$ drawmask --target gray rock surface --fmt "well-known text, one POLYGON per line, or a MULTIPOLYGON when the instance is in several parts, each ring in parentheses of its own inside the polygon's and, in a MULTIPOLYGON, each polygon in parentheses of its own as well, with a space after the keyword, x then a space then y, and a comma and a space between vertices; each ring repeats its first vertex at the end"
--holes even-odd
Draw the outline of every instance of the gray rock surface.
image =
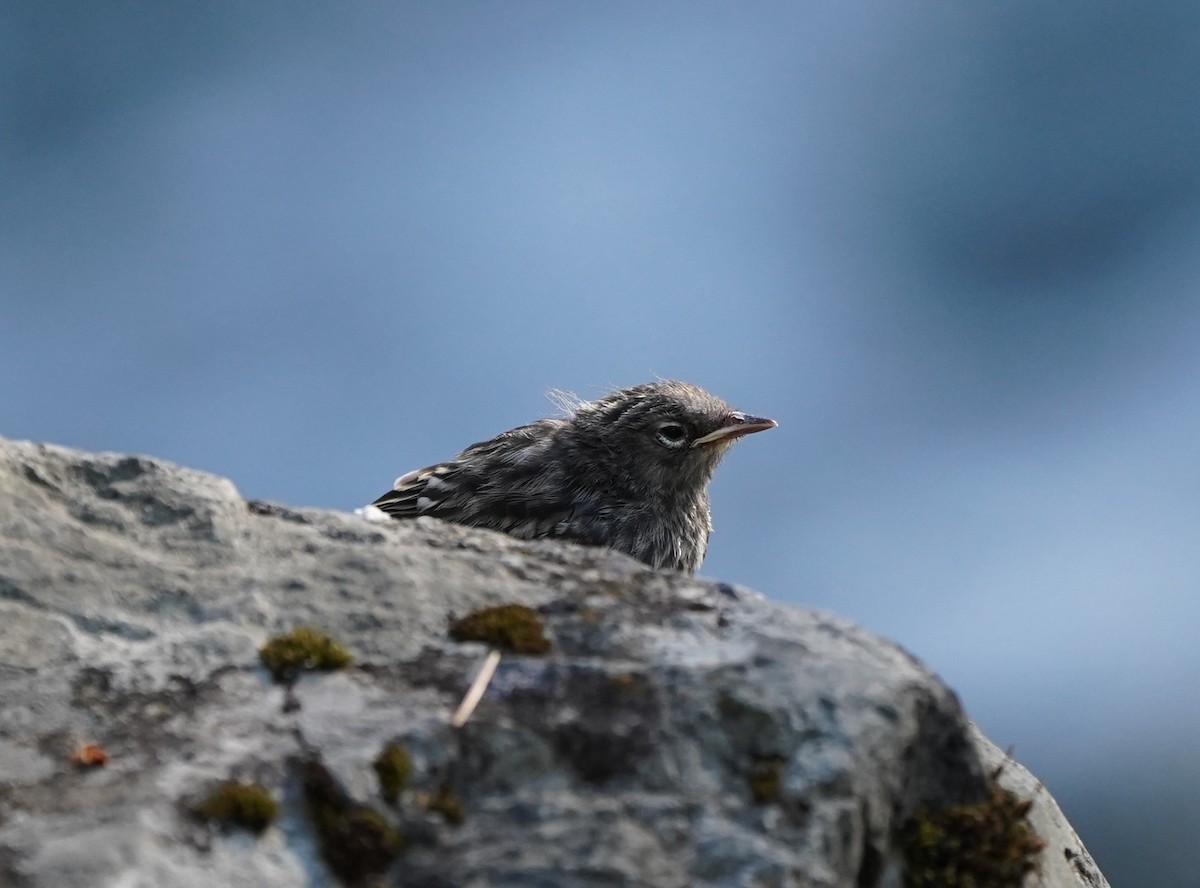
MULTIPOLYGON (((0 885, 64 888, 336 885, 305 800, 315 760, 329 770, 348 804, 368 806, 404 836, 404 846, 388 869, 361 877, 365 884, 429 886, 900 886, 904 867, 896 836, 915 811, 981 799, 988 766, 953 693, 905 651, 833 616, 778 605, 738 587, 652 571, 614 553, 551 543, 528 543, 431 521, 374 525, 348 514, 246 503, 229 481, 151 459, 0 441, 0 885), (554 647, 546 656, 506 654, 475 716, 457 732, 447 723, 487 650, 483 644, 454 642, 446 630, 452 617, 514 601, 538 609, 554 647), (291 687, 275 683, 258 661, 258 649, 272 636, 302 625, 325 630, 354 655, 345 671, 303 674, 291 687), (199 822, 191 811, 214 786, 229 779, 261 782, 281 804, 280 818, 260 836, 199 822), (411 780, 394 805, 383 802, 372 761, 393 740, 412 760, 411 780), (108 764, 85 768, 70 757, 85 742, 103 747, 108 764)), ((1059 888, 1105 884, 1046 866, 1029 883, 1059 888)), ((349 838, 342 849, 352 860, 370 856, 349 838)), ((1061 855, 1065 834, 1041 836, 1061 855)), ((1071 831, 1060 815, 1044 829, 1071 831)))

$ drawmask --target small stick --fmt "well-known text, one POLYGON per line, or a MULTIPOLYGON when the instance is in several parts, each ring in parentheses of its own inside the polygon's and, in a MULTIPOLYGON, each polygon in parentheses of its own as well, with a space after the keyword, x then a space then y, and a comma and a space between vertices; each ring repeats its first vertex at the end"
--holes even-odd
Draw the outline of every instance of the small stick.
POLYGON ((450 724, 454 728, 461 728, 467 721, 476 708, 493 676, 501 658, 500 651, 493 649, 488 652, 483 664, 451 720, 450 724))

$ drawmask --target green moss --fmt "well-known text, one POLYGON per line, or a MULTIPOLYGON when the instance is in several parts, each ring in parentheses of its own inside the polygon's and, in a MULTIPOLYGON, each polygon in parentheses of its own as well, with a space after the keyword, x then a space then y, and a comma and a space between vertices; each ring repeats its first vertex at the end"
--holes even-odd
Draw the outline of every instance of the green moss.
POLYGON ((352 662, 352 657, 347 651, 327 635, 309 627, 299 627, 288 633, 274 637, 259 650, 260 660, 276 680, 282 682, 293 681, 300 672, 306 670, 334 670, 343 668, 352 662))
POLYGON ((536 611, 529 607, 517 603, 481 609, 451 623, 449 630, 451 637, 458 641, 480 641, 502 650, 520 654, 545 654, 551 649, 551 643, 544 633, 543 623, 536 611))
POLYGON ((400 793, 406 785, 412 769, 410 756, 404 747, 396 743, 390 743, 380 751, 374 762, 373 766, 379 781, 381 797, 392 805, 397 801, 400 793))
POLYGON ((303 789, 307 811, 314 830, 321 855, 331 871, 343 881, 352 885, 361 884, 387 870, 403 846, 403 837, 380 813, 367 806, 354 802, 337 783, 320 761, 310 760, 304 764, 303 789))
POLYGON ((447 823, 457 826, 462 824, 465 820, 465 814, 458 796, 447 783, 443 783, 435 793, 429 797, 426 803, 426 809, 441 814, 447 823))
POLYGON ((935 811, 923 808, 902 829, 899 839, 905 862, 905 888, 1015 888, 1037 865, 1037 858, 1044 844, 1033 832, 1027 820, 1031 803, 1000 787, 993 778, 986 798, 978 804, 953 806, 935 811))
POLYGON ((241 827, 259 835, 278 817, 278 805, 267 789, 260 784, 229 781, 219 785, 194 807, 193 811, 199 819, 226 827, 241 827))
POLYGON ((781 794, 781 777, 785 764, 785 759, 772 757, 758 760, 754 763, 749 780, 749 787, 754 801, 758 804, 767 804, 779 801, 781 794))

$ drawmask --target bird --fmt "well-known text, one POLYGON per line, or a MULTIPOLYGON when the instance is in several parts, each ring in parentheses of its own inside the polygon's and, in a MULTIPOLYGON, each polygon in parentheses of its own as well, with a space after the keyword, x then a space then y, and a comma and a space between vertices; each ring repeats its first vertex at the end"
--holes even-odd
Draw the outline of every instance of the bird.
POLYGON ((406 473, 370 505, 396 520, 428 516, 463 525, 494 529, 524 540, 551 538, 620 551, 653 568, 694 574, 705 558, 713 525, 707 487, 717 465, 736 439, 778 426, 775 420, 736 411, 723 400, 688 382, 663 380, 616 390, 596 400, 566 402, 568 416, 537 420, 467 447, 451 460, 406 473))

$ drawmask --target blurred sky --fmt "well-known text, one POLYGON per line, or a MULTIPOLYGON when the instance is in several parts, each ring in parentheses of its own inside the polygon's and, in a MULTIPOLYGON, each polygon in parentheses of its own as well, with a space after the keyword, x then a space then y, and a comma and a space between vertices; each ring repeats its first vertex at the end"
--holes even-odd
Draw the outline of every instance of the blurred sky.
POLYGON ((782 425, 737 447, 713 483, 717 530, 703 573, 849 616, 911 649, 956 688, 973 717, 1048 783, 1115 886, 1193 886, 1188 851, 1200 826, 1200 647, 1200 120, 1200 3, 1164 2, 735 4, 702 2, 205 3, 15 1, 0 7, 0 434, 96 449, 147 453, 231 477, 246 496, 350 510, 384 491, 396 475, 553 410, 542 394, 553 386, 589 396, 659 376, 685 378, 782 425))

